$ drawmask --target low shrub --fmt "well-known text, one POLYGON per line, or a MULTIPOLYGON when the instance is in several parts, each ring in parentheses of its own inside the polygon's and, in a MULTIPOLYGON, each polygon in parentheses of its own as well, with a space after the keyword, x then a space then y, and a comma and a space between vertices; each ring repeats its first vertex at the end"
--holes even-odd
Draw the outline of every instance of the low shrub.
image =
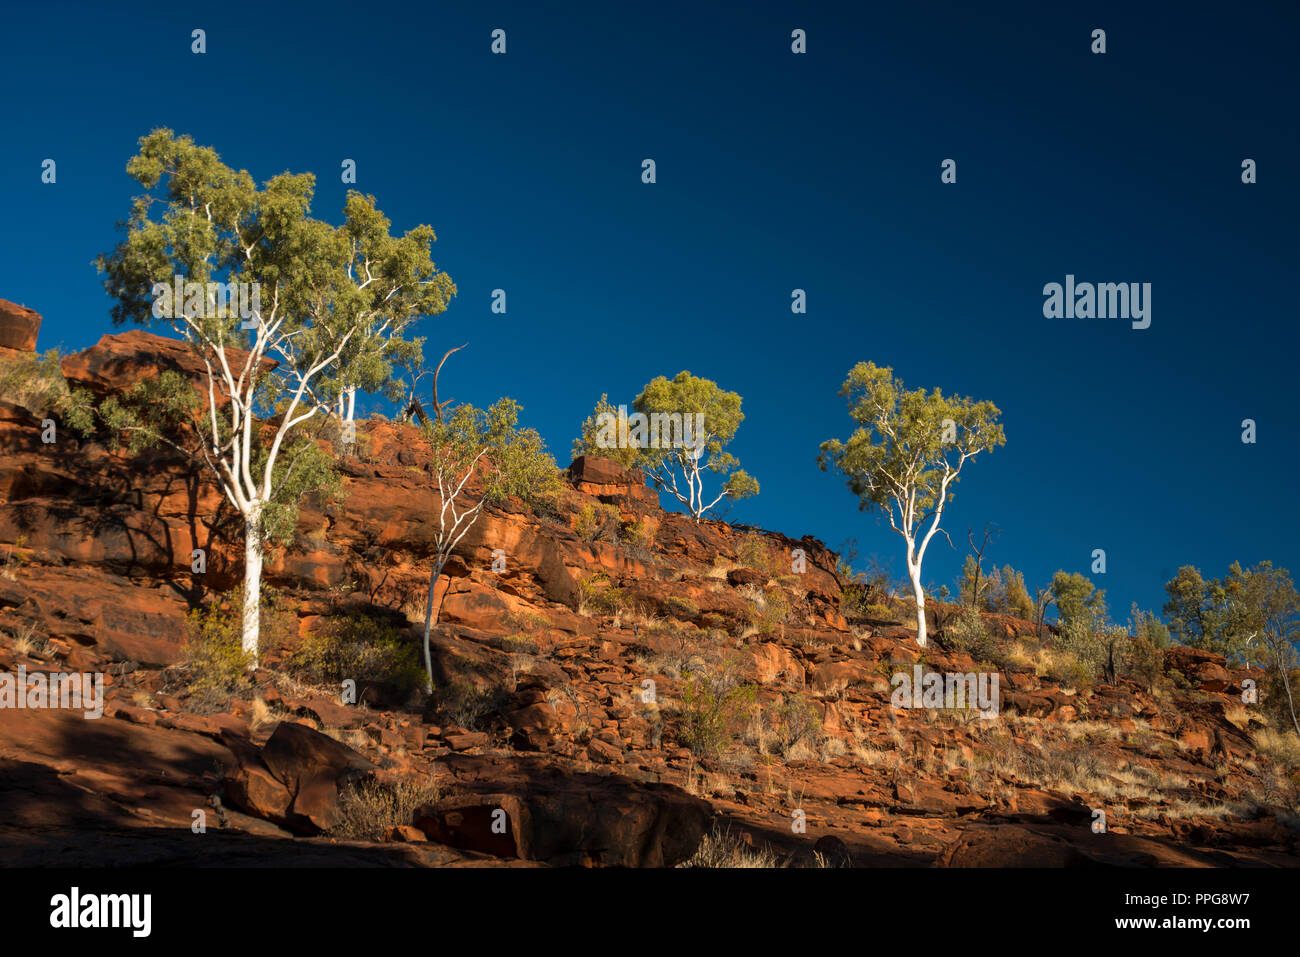
POLYGON ((584 542, 591 543, 602 541, 614 543, 618 538, 620 513, 617 507, 604 503, 585 503, 576 514, 574 521, 574 530, 584 542))
POLYGON ((602 571, 582 577, 578 582, 579 596, 579 613, 588 616, 592 614, 605 615, 616 615, 623 607, 625 600, 622 590, 611 583, 608 574, 602 571))
POLYGON ((981 614, 975 609, 965 605, 946 625, 942 635, 942 643, 948 650, 965 652, 978 661, 991 661, 997 657, 997 650, 994 640, 987 630, 981 614))
POLYGON ((499 714, 509 698, 509 693, 503 688, 494 686, 480 688, 468 682, 454 681, 435 689, 435 710, 457 725, 470 731, 486 731, 492 726, 491 717, 499 714))
POLYGON ((717 756, 731 746, 746 722, 756 699, 757 690, 754 686, 737 684, 730 669, 717 674, 702 672, 687 672, 681 695, 681 722, 679 737, 684 745, 701 757, 717 756))
POLYGON ((700 615, 700 610, 698 605, 690 599, 677 596, 669 596, 664 602, 665 612, 675 618, 687 620, 693 620, 700 615))
POLYGON ((440 790, 434 782, 426 779, 406 778, 391 786, 370 779, 341 791, 339 803, 340 818, 328 833, 333 839, 379 841, 389 827, 411 825, 416 810, 423 804, 436 802, 440 796, 440 790))
POLYGON ((288 660, 289 667, 308 681, 324 685, 337 685, 347 679, 390 685, 400 695, 407 695, 425 686, 426 679, 419 648, 415 643, 403 641, 392 625, 367 616, 357 615, 340 615, 331 617, 304 639, 288 660))

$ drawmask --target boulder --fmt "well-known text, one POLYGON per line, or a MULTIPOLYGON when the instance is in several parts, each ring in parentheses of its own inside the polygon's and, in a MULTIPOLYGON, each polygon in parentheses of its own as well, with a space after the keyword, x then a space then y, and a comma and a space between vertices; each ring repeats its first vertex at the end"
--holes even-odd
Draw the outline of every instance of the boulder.
POLYGON ((608 501, 633 501, 652 507, 658 504, 658 493, 647 485, 644 473, 637 469, 626 469, 612 460, 595 456, 580 456, 573 461, 568 470, 569 478, 577 491, 608 501))
POLYGON ((249 752, 239 753, 240 772, 227 780, 228 790, 235 783, 232 800, 249 812, 274 820, 266 811, 269 807, 278 808, 279 792, 258 773, 263 766, 291 797, 291 802, 278 815, 286 827, 299 833, 311 834, 330 828, 339 821, 339 797, 342 788, 372 773, 375 769, 373 764, 351 748, 302 724, 281 721, 257 757, 261 767, 249 752), (247 805, 239 804, 239 798, 247 800, 247 805))
POLYGON ((727 572, 727 580, 729 584, 737 587, 748 584, 763 585, 769 577, 764 573, 751 568, 737 568, 727 572))
POLYGON ((11 349, 20 352, 34 352, 42 319, 41 315, 33 310, 0 298, 0 348, 11 349))
POLYGON ((451 755, 445 760, 466 791, 416 811, 413 823, 433 841, 503 857, 516 857, 559 865, 590 865, 640 867, 671 867, 693 854, 713 820, 709 804, 667 784, 645 784, 614 776, 564 772, 553 766, 523 765, 491 755, 451 755))

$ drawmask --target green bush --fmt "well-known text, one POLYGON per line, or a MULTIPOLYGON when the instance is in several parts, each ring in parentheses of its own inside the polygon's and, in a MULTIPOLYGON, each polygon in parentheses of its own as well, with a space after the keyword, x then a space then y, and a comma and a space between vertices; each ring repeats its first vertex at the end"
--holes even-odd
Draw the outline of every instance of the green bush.
POLYGON ((600 571, 583 577, 578 581, 579 597, 579 611, 586 614, 613 615, 621 610, 625 601, 622 589, 612 585, 607 573, 600 571))
POLYGON ((1109 641, 1100 633, 1091 616, 1081 615, 1063 621, 1053 643, 1060 649, 1073 656, 1088 675, 1088 683, 1098 675, 1108 660, 1109 641))
POLYGON ((717 676, 704 673, 687 673, 681 696, 682 705, 679 737, 682 743, 696 754, 703 757, 715 756, 726 750, 735 740, 737 734, 745 724, 756 699, 756 687, 736 684, 731 671, 726 671, 717 676))
POLYGON ((57 350, 52 349, 40 356, 23 354, 0 359, 0 398, 26 409, 39 418, 52 411, 75 431, 86 435, 92 428, 91 398, 85 390, 70 389, 62 372, 57 350))
MULTIPOLYGON (((252 659, 242 651, 242 624, 243 590, 242 585, 204 607, 191 611, 187 617, 187 639, 182 649, 182 664, 186 675, 184 686, 187 693, 200 697, 210 704, 247 686, 252 659)), ((265 584, 260 590, 261 610, 259 645, 263 655, 278 650, 294 631, 293 615, 285 608, 278 592, 265 584)))
MULTIPOLYGON (((839 558, 836 565, 836 573, 843 583, 840 601, 840 612, 849 621, 869 619, 878 620, 893 620, 888 609, 891 596, 891 577, 887 569, 873 558, 864 571, 855 571, 847 560, 839 558)), ((856 554, 856 550, 850 542, 850 550, 856 554)))
POLYGON ((426 680, 418 646, 414 643, 402 641, 396 629, 390 624, 362 615, 341 615, 331 617, 304 639, 288 660, 289 667, 309 681, 325 685, 337 685, 345 680, 389 684, 400 694, 408 694, 425 686, 426 680))
POLYGON ((1092 667, 1072 657, 1067 655, 1053 660, 1046 669, 1046 677, 1058 682, 1062 688, 1079 691, 1085 690, 1091 687, 1095 679, 1096 673, 1092 667))
POLYGON ((801 744, 815 749, 822 735, 822 722, 814 705, 800 696, 796 695, 784 701, 772 712, 771 719, 773 732, 782 755, 787 758, 795 748, 801 744))
POLYGON ((790 600, 777 588, 773 587, 755 594, 750 608, 746 610, 746 617, 756 628, 760 635, 769 636, 779 631, 788 619, 791 608, 790 600))
POLYGON ((621 535, 624 542, 631 550, 648 550, 653 546, 654 537, 647 524, 644 520, 634 520, 622 525, 621 535))
POLYGON ((737 550, 738 561, 745 567, 774 576, 787 570, 787 566, 778 552, 773 548, 768 540, 760 534, 751 532, 745 535, 737 550))
POLYGON ((943 645, 950 650, 965 652, 978 661, 991 661, 997 656, 997 648, 979 612, 975 609, 968 606, 961 609, 945 627, 942 638, 943 645))
POLYGON ((699 605, 690 599, 676 596, 669 596, 664 602, 665 611, 673 617, 680 619, 693 620, 699 616, 700 612, 699 605))
POLYGON ((611 542, 617 541, 620 515, 618 508, 607 503, 583 504, 574 518, 574 530, 584 542, 591 543, 600 541, 611 542))
POLYGON ((205 698, 215 698, 233 693, 248 685, 253 658, 242 650, 240 602, 232 608, 215 605, 193 611, 187 617, 190 634, 182 650, 182 663, 188 674, 186 689, 190 694, 205 698))
POLYGON ((444 715, 456 724, 470 731, 486 731, 491 725, 490 718, 500 713, 510 695, 505 689, 497 687, 480 688, 468 682, 453 681, 435 690, 435 706, 438 713, 444 715))

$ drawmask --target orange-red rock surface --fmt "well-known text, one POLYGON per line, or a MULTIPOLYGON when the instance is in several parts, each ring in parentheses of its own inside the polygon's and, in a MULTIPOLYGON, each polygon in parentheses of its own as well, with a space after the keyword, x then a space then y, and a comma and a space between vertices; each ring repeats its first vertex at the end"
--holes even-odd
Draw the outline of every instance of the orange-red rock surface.
MULTIPOLYGON (((559 505, 541 514, 515 500, 486 511, 451 560, 437 592, 433 651, 439 683, 480 689, 493 706, 469 728, 445 721, 420 697, 398 702, 385 687, 362 688, 361 705, 341 704, 336 689, 305 688, 277 668, 288 649, 269 649, 253 689, 212 706, 186 698, 175 680, 189 608, 237 584, 242 574, 240 528, 208 478, 161 452, 127 458, 101 435, 42 444, 37 417, 0 399, 0 669, 103 672, 108 702, 100 720, 64 710, 0 710, 0 854, 14 863, 262 862, 481 866, 489 863, 669 866, 691 857, 706 834, 722 832, 781 861, 888 866, 1295 865, 1294 793, 1279 793, 1269 759, 1256 751, 1240 703, 1243 673, 1210 653, 1175 648, 1164 656, 1170 680, 1153 689, 1128 681, 1070 690, 1024 666, 1003 668, 999 717, 892 708, 889 676, 918 662, 945 672, 978 670, 968 655, 918 647, 904 624, 845 621, 834 556, 823 544, 664 512, 642 476, 596 458, 573 463, 559 505), (730 670, 755 687, 756 712, 719 753, 701 757, 684 746, 681 713, 687 673, 730 670), (405 779, 435 782, 438 794, 375 843, 331 840, 342 787, 405 779), (580 507, 608 503, 641 530, 639 540, 587 541, 573 528, 580 507), (622 595, 617 614, 591 608, 581 591, 601 571, 622 595), (207 573, 190 573, 193 549, 207 551, 207 573), (205 811, 208 834, 191 833, 195 810, 205 811), (1105 810, 1106 833, 1094 833, 1095 809, 1105 810), (807 556, 803 572, 791 568, 793 549, 807 556)), ((302 636, 340 608, 384 619, 417 640, 439 502, 415 428, 376 419, 358 424, 357 454, 342 462, 346 496, 340 505, 303 504, 294 543, 269 553, 265 580, 280 590, 302 636)), ((64 360, 68 380, 106 396, 164 368, 193 373, 195 365, 182 345, 132 331, 64 360)), ((990 617, 990 629, 1006 644, 1034 630, 1027 622, 990 617)), ((0 315, 0 344, 26 340, 0 315)))

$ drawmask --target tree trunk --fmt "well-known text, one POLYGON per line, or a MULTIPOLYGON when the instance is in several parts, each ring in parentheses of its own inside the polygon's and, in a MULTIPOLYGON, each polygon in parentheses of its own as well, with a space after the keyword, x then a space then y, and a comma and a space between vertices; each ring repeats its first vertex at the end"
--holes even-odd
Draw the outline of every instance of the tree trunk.
POLYGON ((927 631, 925 613, 925 596, 921 581, 921 574, 919 565, 909 568, 909 575, 914 592, 917 617, 917 642, 920 647, 927 647, 927 631))
POLYGON ((1284 660, 1281 647, 1276 648, 1275 659, 1287 696, 1290 713, 1295 731, 1300 735, 1300 722, 1297 718, 1294 701, 1290 685, 1288 669, 1284 660))
POLYGON ((245 516, 245 567, 242 616, 241 645, 243 652, 250 656, 250 670, 255 670, 258 665, 260 626, 260 584, 264 555, 264 547, 259 508, 245 516))
POLYGON ((423 636, 423 652, 427 676, 427 684, 426 691, 431 694, 433 690, 433 677, 430 641, 434 615, 434 601, 435 587, 445 563, 445 556, 439 555, 431 572, 428 594, 428 601, 423 636))

